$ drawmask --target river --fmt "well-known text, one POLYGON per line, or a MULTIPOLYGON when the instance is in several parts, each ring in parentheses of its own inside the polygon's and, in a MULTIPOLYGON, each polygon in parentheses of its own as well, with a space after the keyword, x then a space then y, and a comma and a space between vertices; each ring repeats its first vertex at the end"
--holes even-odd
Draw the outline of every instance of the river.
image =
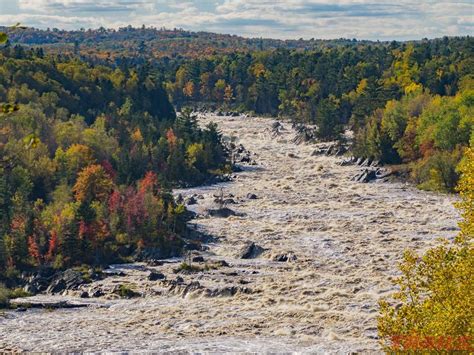
MULTIPOLYGON (((405 183, 357 183, 349 179, 361 168, 337 165, 341 158, 329 156, 311 156, 315 146, 308 144, 296 144, 291 141, 295 133, 286 122, 280 136, 272 137, 270 128, 274 120, 267 118, 203 116, 199 123, 216 122, 225 136, 233 137, 250 151, 257 164, 244 167, 231 182, 211 186, 175 191, 185 196, 203 195, 192 208, 201 214, 212 205, 221 188, 237 202, 227 207, 242 215, 225 218, 201 216, 192 221, 196 227, 213 236, 201 254, 208 263, 224 260, 229 264, 194 273, 178 275, 173 271, 181 260, 169 260, 165 265, 152 267, 142 264, 115 267, 123 272, 122 276, 109 277, 96 283, 105 287, 126 283, 144 295, 130 300, 99 298, 90 300, 91 307, 74 309, 10 311, 0 317, 0 349, 22 349, 34 351, 191 351, 196 352, 253 351, 257 352, 324 351, 379 351, 376 326, 377 301, 395 290, 390 280, 397 275, 397 265, 405 248, 421 251, 435 244, 438 237, 453 237, 457 232, 458 215, 453 206, 454 197, 421 191, 405 183), (238 252, 251 241, 265 250, 254 259, 241 259, 238 252), (168 280, 183 278, 179 284, 146 279, 151 270, 162 272, 168 280), (248 199, 248 193, 256 194, 257 199, 248 199), (290 260, 285 262, 277 261, 283 255, 290 260)), ((57 298, 76 299, 74 294, 57 298)))

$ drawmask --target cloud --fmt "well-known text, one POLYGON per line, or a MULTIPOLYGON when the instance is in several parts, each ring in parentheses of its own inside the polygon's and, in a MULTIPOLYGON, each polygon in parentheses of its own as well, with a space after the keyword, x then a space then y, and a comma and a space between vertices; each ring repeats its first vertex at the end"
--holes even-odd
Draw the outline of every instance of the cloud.
POLYGON ((148 0, 98 0, 94 1, 88 0, 19 0, 18 4, 20 9, 24 10, 26 12, 37 12, 44 13, 64 11, 71 13, 72 12, 93 12, 97 11, 114 13, 112 12, 132 11, 142 7, 147 7, 153 3, 152 1, 148 0))
POLYGON ((7 24, 19 21, 26 25, 40 27, 54 27, 70 29, 85 27, 116 27, 128 25, 139 26, 143 24, 159 27, 180 27, 191 30, 210 31, 255 37, 302 38, 349 38, 389 40, 394 39, 418 39, 424 37, 439 37, 445 35, 472 35, 474 26, 473 14, 474 6, 471 0, 448 1, 444 0, 395 1, 353 0, 179 0, 15 0, 18 4, 16 13, 1 16, 2 4, 13 0, 0 0, 0 23, 7 24))

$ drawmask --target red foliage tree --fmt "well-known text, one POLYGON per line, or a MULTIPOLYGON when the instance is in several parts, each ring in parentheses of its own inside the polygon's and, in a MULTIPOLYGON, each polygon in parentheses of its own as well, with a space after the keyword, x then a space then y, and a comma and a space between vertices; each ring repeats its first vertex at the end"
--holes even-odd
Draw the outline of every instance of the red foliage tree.
POLYGON ((133 188, 129 188, 126 193, 125 200, 124 210, 126 222, 127 229, 129 233, 134 233, 136 230, 144 221, 148 216, 145 206, 144 201, 144 193, 139 191, 137 193, 133 188))
POLYGON ((30 257, 34 260, 37 265, 40 265, 42 261, 42 256, 39 250, 39 249, 38 245, 33 236, 30 236, 28 239, 28 253, 30 257))
POLYGON ((50 262, 51 261, 52 261, 57 251, 58 247, 58 237, 56 231, 52 230, 54 231, 51 231, 50 236, 48 250, 46 256, 46 260, 50 262))
POLYGON ((114 190, 111 194, 108 202, 109 212, 114 213, 118 211, 122 206, 122 196, 119 190, 114 190))
POLYGON ((170 147, 170 148, 174 148, 176 146, 177 142, 177 137, 174 132, 172 128, 170 128, 166 133, 166 138, 168 143, 170 147))
POLYGON ((154 193, 158 191, 158 178, 156 174, 156 173, 149 171, 145 174, 145 176, 138 184, 140 193, 150 192, 154 193))

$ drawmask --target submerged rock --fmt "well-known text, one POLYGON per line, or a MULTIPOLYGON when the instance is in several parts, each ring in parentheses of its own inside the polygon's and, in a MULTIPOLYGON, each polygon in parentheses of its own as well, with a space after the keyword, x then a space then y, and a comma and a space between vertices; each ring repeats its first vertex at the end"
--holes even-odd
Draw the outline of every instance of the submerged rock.
POLYGON ((221 288, 217 289, 211 290, 206 290, 206 297, 232 297, 238 293, 251 294, 252 290, 251 289, 246 287, 233 286, 229 286, 221 288))

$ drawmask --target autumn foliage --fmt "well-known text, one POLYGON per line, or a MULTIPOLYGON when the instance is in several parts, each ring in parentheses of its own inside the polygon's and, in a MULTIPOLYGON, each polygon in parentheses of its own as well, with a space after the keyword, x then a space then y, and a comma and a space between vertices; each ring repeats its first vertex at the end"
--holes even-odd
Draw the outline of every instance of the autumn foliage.
POLYGON ((392 300, 382 300, 378 327, 383 346, 390 351, 473 351, 474 292, 473 294, 474 254, 474 155, 472 149, 467 149, 460 167, 461 178, 458 187, 461 198, 458 206, 462 214, 461 231, 453 242, 443 241, 440 245, 429 250, 420 257, 411 251, 407 251, 400 266, 401 275, 397 282, 399 289, 392 300))
POLYGON ((187 216, 186 209, 174 201, 169 189, 175 186, 197 184, 212 178, 225 167, 227 157, 215 125, 202 129, 197 126, 195 117, 189 114, 177 117, 154 69, 98 66, 79 60, 44 55, 42 49, 28 50, 22 47, 1 46, 0 51, 0 103, 14 100, 19 109, 1 113, 0 128, 0 280, 8 275, 18 275, 21 271, 43 266, 62 268, 86 263, 98 265, 129 260, 142 248, 153 248, 161 250, 163 255, 178 251, 182 243, 181 235, 185 233, 187 216), (191 149, 196 146, 207 146, 207 151, 191 149), (190 159, 197 163, 189 164, 190 159))

